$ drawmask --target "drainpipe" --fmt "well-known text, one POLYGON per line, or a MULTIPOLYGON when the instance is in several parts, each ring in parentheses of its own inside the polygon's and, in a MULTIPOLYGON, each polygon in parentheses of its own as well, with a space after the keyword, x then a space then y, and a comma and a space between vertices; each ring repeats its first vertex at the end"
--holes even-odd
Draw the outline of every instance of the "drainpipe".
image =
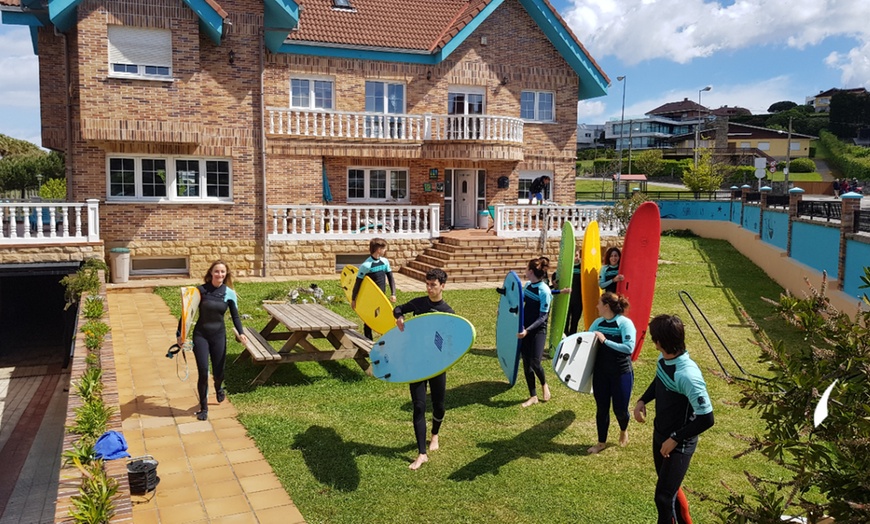
POLYGON ((65 160, 66 182, 66 199, 68 202, 72 201, 72 182, 73 166, 72 143, 72 112, 70 86, 70 61, 67 34, 58 31, 56 26, 52 26, 55 36, 60 36, 63 42, 64 67, 65 119, 66 148, 64 162, 65 160))
POLYGON ((260 132, 261 178, 262 209, 263 227, 263 259, 262 276, 267 278, 268 274, 269 246, 268 239, 268 227, 267 182, 266 156, 265 145, 266 141, 265 126, 264 80, 265 70, 264 60, 265 48, 265 40, 264 36, 265 32, 264 24, 261 22, 259 32, 259 63, 260 67, 259 100, 261 121, 260 132))

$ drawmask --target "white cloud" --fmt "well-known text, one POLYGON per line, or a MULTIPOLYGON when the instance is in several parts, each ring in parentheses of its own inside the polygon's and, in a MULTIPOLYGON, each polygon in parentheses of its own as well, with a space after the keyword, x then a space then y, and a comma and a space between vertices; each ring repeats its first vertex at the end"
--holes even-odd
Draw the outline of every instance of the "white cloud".
POLYGON ((828 65, 840 70, 844 84, 870 86, 870 63, 867 58, 870 51, 870 4, 867 0, 736 0, 728 6, 702 0, 621 0, 618 4, 613 0, 570 0, 571 4, 563 16, 593 56, 613 55, 628 66, 659 57, 682 64, 719 52, 765 45, 783 45, 798 49, 817 44, 828 37, 840 35, 856 39, 859 45, 848 52, 835 54, 828 58, 828 65))
POLYGON ((578 122, 587 122, 600 120, 601 115, 605 113, 606 105, 604 101, 586 100, 578 102, 578 122))
POLYGON ((24 28, 17 28, 13 30, 6 29, 0 35, 0 106, 19 107, 30 107, 35 108, 39 106, 38 59, 33 53, 28 29, 24 28))

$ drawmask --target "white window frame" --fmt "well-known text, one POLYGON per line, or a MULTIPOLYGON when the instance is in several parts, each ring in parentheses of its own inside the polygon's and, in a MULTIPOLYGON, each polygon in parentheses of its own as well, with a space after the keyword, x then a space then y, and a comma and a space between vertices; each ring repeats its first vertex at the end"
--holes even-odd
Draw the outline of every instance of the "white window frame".
POLYGON ((108 76, 112 78, 135 79, 157 81, 173 81, 172 54, 172 34, 170 30, 116 25, 107 25, 108 56, 108 76), (116 66, 124 67, 125 71, 116 71, 116 66))
POLYGON ((554 91, 538 90, 523 90, 521 93, 520 104, 522 104, 522 95, 529 93, 534 94, 534 118, 530 119, 522 117, 522 105, 520 108, 520 116, 525 122, 546 123, 556 123, 556 95, 554 91), (545 120, 540 117, 539 98, 539 94, 548 94, 552 96, 552 106, 551 104, 552 119, 545 120))
POLYGON ((333 111, 336 104, 336 86, 335 79, 329 76, 309 75, 303 76, 294 76, 289 79, 288 84, 289 95, 288 106, 293 109, 298 109, 316 111, 333 111), (309 81, 308 102, 308 106, 299 106, 293 104, 293 89, 292 84, 294 80, 309 81), (330 108, 321 108, 315 106, 316 97, 315 86, 315 82, 327 82, 331 84, 330 108))
POLYGON ((739 148, 742 149, 751 149, 751 142, 747 141, 741 141, 740 144, 739 148))
POLYGON ((410 183, 410 169, 406 167, 376 166, 348 166, 346 172, 346 176, 345 180, 347 193, 347 203, 409 203, 411 190, 410 183), (372 189, 371 184, 371 172, 381 170, 386 171, 387 177, 387 196, 384 198, 372 198, 371 193, 372 189), (359 197, 351 196, 350 179, 351 171, 363 171, 364 181, 364 197, 359 197), (392 196, 392 172, 403 172, 405 176, 405 192, 404 196, 400 195, 392 196))
POLYGON ((366 106, 366 111, 364 132, 366 137, 389 138, 403 138, 404 134, 403 123, 399 116, 404 114, 407 101, 407 86, 403 83, 378 80, 370 80, 366 79, 364 88, 365 92, 365 104, 368 105, 368 88, 369 84, 382 84, 384 89, 382 101, 383 105, 383 111, 370 110, 366 106), (402 99, 401 107, 396 111, 390 111, 389 86, 397 86, 402 88, 402 99), (392 120, 389 116, 393 116, 392 120))
POLYGON ((528 189, 532 181, 541 176, 550 176, 550 185, 544 189, 544 200, 551 200, 554 189, 554 181, 555 179, 553 171, 543 170, 538 170, 534 171, 528 170, 519 171, 517 189, 518 193, 517 204, 529 204, 530 200, 528 197, 528 189))
MULTIPOLYGON (((106 158, 106 202, 137 202, 178 203, 233 203, 233 168, 231 159, 214 157, 176 156, 148 155, 108 154, 106 158), (134 163, 134 195, 112 196, 111 162, 115 159, 132 159, 134 163), (165 161, 166 167, 165 180, 166 196, 143 196, 143 160, 160 160, 165 161), (198 196, 178 196, 178 189, 179 176, 176 172, 176 163, 180 160, 197 162, 199 170, 198 175, 198 186, 200 190, 198 196), (228 196, 208 196, 208 162, 226 162, 228 178, 227 184, 228 196)), ((216 187, 225 185, 221 184, 216 187)))

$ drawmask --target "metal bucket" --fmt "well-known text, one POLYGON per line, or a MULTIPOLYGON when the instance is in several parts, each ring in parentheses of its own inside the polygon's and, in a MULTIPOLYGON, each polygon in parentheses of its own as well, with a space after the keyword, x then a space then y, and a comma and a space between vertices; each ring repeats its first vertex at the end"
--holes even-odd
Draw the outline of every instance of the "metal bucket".
POLYGON ((131 494, 138 495, 143 495, 155 489, 160 480, 157 474, 157 469, 158 461, 149 455, 129 459, 127 463, 128 477, 131 494))

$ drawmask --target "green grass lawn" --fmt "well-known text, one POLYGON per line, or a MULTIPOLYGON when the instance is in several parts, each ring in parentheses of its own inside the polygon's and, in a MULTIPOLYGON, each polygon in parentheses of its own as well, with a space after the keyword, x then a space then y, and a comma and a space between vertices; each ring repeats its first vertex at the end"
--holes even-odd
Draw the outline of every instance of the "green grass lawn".
MULTIPOLYGON (((612 191, 612 180, 605 180, 598 178, 600 179, 584 179, 576 180, 575 185, 575 192, 589 192, 612 191)), ((652 183, 647 183, 647 191, 653 192, 666 191, 686 191, 688 189, 671 186, 659 185, 652 183)), ((632 184, 631 188, 639 187, 639 183, 637 184, 632 184)))
MULTIPOLYGON (((656 515, 652 497, 655 481, 650 447, 652 424, 631 423, 629 447, 612 447, 593 457, 585 452, 596 440, 593 397, 575 393, 557 382, 548 359, 544 365, 553 393, 552 401, 524 409, 519 405, 529 396, 522 375, 514 387, 509 388, 494 355, 497 296, 495 290, 451 291, 448 284, 444 298, 477 328, 477 339, 471 352, 448 372, 447 412, 441 432, 441 447, 417 473, 407 467, 416 455, 408 387, 371 379, 352 361, 283 365, 263 387, 247 386, 260 369, 250 364, 227 366, 227 386, 240 418, 309 523, 403 523, 407 522, 470 523, 654 523, 656 515)), ((689 291, 743 366, 754 373, 764 373, 750 330, 739 311, 744 308, 773 339, 784 339, 787 344, 803 344, 802 336, 772 317, 772 307, 759 297, 777 298, 782 289, 726 242, 708 239, 663 237, 653 313, 678 313, 686 322, 690 353, 704 371, 715 411, 716 425, 703 435, 684 485, 691 489, 724 498, 723 481, 742 494, 752 492, 741 472, 783 474, 757 454, 734 460, 743 447, 730 433, 753 434, 764 426, 755 413, 738 408, 739 388, 721 378, 716 362, 678 300, 678 291, 689 291)), ((260 329, 268 317, 259 306, 261 298, 312 283, 308 282, 238 284, 241 311, 254 317, 244 323, 260 329)), ((648 339, 635 368, 633 403, 654 377, 656 350, 648 339)), ((695 523, 717 522, 715 504, 689 494, 695 523)), ((316 282, 339 300, 329 307, 348 318, 355 318, 335 280, 316 282)), ((177 315, 179 311, 178 288, 157 289, 177 315)), ((239 344, 230 340, 228 363, 242 350, 239 344)), ((714 346, 732 372, 737 372, 722 348, 714 346)), ((612 421, 609 441, 615 442, 619 427, 612 421)), ((400 302, 416 295, 400 292, 400 302)))
MULTIPOLYGON (((800 181, 805 182, 821 182, 822 180, 821 174, 817 172, 811 173, 790 173, 789 177, 789 181, 796 182, 800 181)), ((784 181, 784 175, 782 171, 778 171, 774 173, 767 173, 765 180, 780 181, 784 181)))

